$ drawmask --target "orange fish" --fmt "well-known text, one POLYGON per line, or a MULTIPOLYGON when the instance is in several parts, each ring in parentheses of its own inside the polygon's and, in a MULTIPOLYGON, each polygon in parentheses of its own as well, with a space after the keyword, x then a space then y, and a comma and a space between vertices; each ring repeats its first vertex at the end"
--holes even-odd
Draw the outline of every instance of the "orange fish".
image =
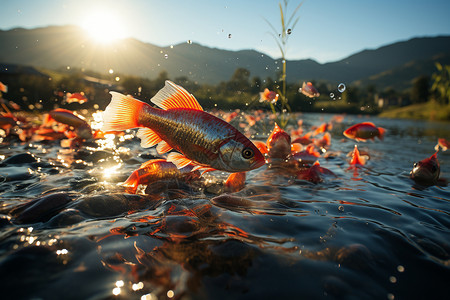
MULTIPOLYGON (((88 139, 92 138, 92 131, 90 125, 86 121, 75 115, 72 111, 64 109, 59 108, 54 110, 50 111, 46 118, 45 117, 44 125, 50 122, 54 121, 68 125, 76 129, 74 132, 77 137, 84 139, 88 139)), ((68 137, 70 138, 74 137, 69 134, 68 137)))
POLYGON ((1 82, 0 83, 0 92, 7 93, 8 91, 8 87, 4 84, 1 82))
POLYGON ((311 82, 306 82, 308 83, 303 82, 301 90, 301 93, 311 98, 318 97, 320 96, 320 94, 316 88, 315 88, 311 82))
POLYGON ((313 141, 311 138, 312 132, 309 132, 304 135, 304 136, 296 138, 293 142, 294 143, 298 143, 306 146, 314 142, 313 141))
POLYGON ((357 146, 356 144, 352 153, 352 158, 350 162, 350 165, 361 165, 361 166, 365 164, 365 158, 361 157, 360 154, 359 149, 358 151, 357 146))
POLYGON ((225 182, 225 190, 228 192, 237 192, 241 190, 245 187, 246 173, 247 172, 236 172, 238 173, 234 173, 230 174, 225 182))
POLYGON ((343 132, 344 136, 351 139, 355 139, 357 141, 367 141, 365 140, 370 139, 374 140, 377 136, 381 141, 383 138, 386 130, 380 127, 376 127, 374 123, 370 122, 364 122, 362 123, 356 124, 350 127, 343 132))
POLYGON ((80 92, 82 93, 67 93, 64 101, 67 103, 71 103, 76 102, 80 104, 86 103, 89 100, 85 97, 84 92, 80 92))
POLYGON ((331 136, 329 132, 326 132, 322 138, 323 139, 315 140, 314 143, 315 145, 320 148, 324 148, 328 149, 331 144, 331 136))
POLYGON ((436 184, 439 178, 440 172, 440 166, 437 157, 438 150, 430 157, 422 160, 414 164, 412 171, 410 173, 410 178, 414 180, 419 183, 426 184, 436 184))
POLYGON ((147 185, 153 182, 170 179, 176 179, 191 180, 196 179, 200 177, 199 171, 192 171, 195 166, 189 165, 179 169, 171 162, 169 162, 164 159, 153 159, 155 160, 150 160, 142 164, 139 169, 135 170, 122 185, 127 188, 133 193, 135 193, 139 185, 142 184, 147 185))
POLYGON ((264 91, 265 92, 260 92, 260 102, 264 102, 267 101, 273 103, 274 103, 278 100, 279 94, 266 88, 264 91))
POLYGON ((292 160, 296 161, 301 165, 307 165, 311 164, 318 159, 316 158, 321 156, 319 152, 315 150, 315 148, 313 144, 311 144, 306 147, 306 149, 299 152, 294 153, 291 157, 292 160))
POLYGON ((321 167, 319 162, 317 160, 310 168, 299 170, 301 171, 297 173, 297 179, 305 180, 309 181, 313 183, 318 183, 323 181, 323 175, 334 176, 336 175, 330 170, 322 167, 321 167))
POLYGON ((268 152, 268 156, 272 158, 277 158, 284 159, 288 157, 291 153, 291 139, 289 135, 275 123, 275 126, 268 139, 266 143, 268 152))
POLYGON ((449 148, 450 148, 450 141, 447 140, 443 138, 438 138, 438 142, 436 146, 435 145, 435 150, 438 151, 439 149, 440 146, 444 152, 445 151, 449 148))
POLYGON ((137 135, 141 140, 141 146, 150 147, 158 144, 156 149, 160 154, 168 152, 173 149, 177 151, 168 154, 167 161, 173 162, 179 169, 191 163, 195 165, 194 170, 201 169, 205 171, 220 170, 231 172, 241 172, 258 168, 265 164, 265 159, 256 146, 235 128, 223 120, 204 111, 193 95, 188 92, 183 88, 167 80, 164 87, 150 100, 162 109, 155 108, 148 104, 128 96, 112 91, 112 100, 104 112, 103 117, 104 124, 102 131, 112 131, 139 128, 137 135))

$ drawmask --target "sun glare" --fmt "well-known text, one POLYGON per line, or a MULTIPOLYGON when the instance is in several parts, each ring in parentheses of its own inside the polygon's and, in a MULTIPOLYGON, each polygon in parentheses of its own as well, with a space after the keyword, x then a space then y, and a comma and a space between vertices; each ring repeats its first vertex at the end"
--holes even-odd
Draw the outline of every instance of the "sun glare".
POLYGON ((101 10, 103 11, 98 11, 89 15, 87 15, 84 21, 81 25, 87 31, 91 38, 100 43, 110 43, 118 39, 124 38, 126 34, 125 26, 115 14, 111 12, 101 10))

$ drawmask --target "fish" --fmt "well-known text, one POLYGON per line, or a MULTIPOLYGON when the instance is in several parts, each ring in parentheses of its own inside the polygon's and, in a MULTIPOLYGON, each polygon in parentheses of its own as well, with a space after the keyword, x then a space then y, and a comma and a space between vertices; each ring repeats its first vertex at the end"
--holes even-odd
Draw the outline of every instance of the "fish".
POLYGON ((311 138, 312 132, 308 132, 303 136, 299 137, 295 139, 294 139, 293 143, 298 143, 306 146, 314 142, 313 141, 311 138))
POLYGON ((93 135, 92 134, 92 130, 90 126, 86 121, 75 115, 72 111, 64 109, 59 108, 51 111, 49 113, 45 119, 43 124, 48 124, 54 121, 65 124, 71 126, 75 128, 74 133, 77 137, 84 139, 91 139, 93 135))
POLYGON ((440 149, 441 147, 443 151, 446 151, 449 147, 450 149, 450 141, 447 140, 443 138, 438 138, 438 142, 435 147, 435 150, 438 151, 440 146, 440 149))
POLYGON ((266 88, 264 91, 265 92, 260 92, 260 102, 267 102, 265 101, 272 103, 276 103, 278 99, 279 95, 279 94, 266 88))
POLYGON ((87 102, 89 100, 85 97, 84 92, 80 92, 82 93, 67 93, 65 97, 64 102, 69 103, 78 102, 76 103, 82 104, 87 102))
POLYGON ((430 157, 422 160, 418 162, 414 163, 412 171, 410 173, 410 178, 418 183, 428 185, 433 185, 437 183, 439 179, 440 171, 440 166, 437 157, 438 150, 430 157))
POLYGON ((1 82, 0 83, 0 92, 7 93, 8 91, 8 87, 4 84, 1 82))
POLYGON ((303 82, 301 90, 301 93, 310 98, 319 97, 320 95, 320 94, 316 88, 315 88, 311 82, 306 82, 308 83, 303 82))
POLYGON ((331 122, 329 123, 323 123, 314 130, 313 135, 314 136, 324 132, 332 129, 333 126, 331 122))
POLYGON ((323 176, 336 176, 332 171, 326 168, 321 167, 319 161, 317 161, 310 167, 305 169, 301 169, 297 174, 296 178, 302 180, 306 180, 313 183, 318 183, 323 181, 323 176))
POLYGON ((329 132, 326 132, 322 138, 320 139, 314 140, 314 144, 319 148, 328 149, 331 144, 331 136, 329 132))
POLYGON ((241 190, 245 187, 246 173, 247 172, 238 172, 236 173, 231 173, 226 180, 224 184, 225 191, 228 192, 237 192, 241 190))
POLYGON ((193 171, 194 165, 188 165, 182 168, 178 169, 173 163, 168 161, 164 159, 154 159, 146 162, 141 165, 137 170, 133 171, 127 179, 122 185, 133 193, 135 193, 137 189, 140 184, 147 185, 153 182, 170 179, 187 180, 192 180, 196 179, 200 177, 199 171, 193 171))
POLYGON ((277 158, 284 159, 288 157, 291 153, 291 138, 289 134, 288 134, 275 123, 274 129, 272 131, 266 142, 268 152, 268 156, 272 158, 277 158))
POLYGON ((311 145, 306 146, 305 150, 293 153, 290 158, 292 161, 296 162, 299 166, 303 166, 312 164, 316 161, 319 156, 320 158, 320 153, 316 150, 314 144, 309 144, 311 145))
POLYGON ((385 133, 385 129, 380 127, 376 127, 374 123, 370 122, 363 122, 354 125, 350 127, 343 132, 343 135, 347 137, 347 138, 354 139, 357 141, 367 141, 365 140, 370 139, 374 140, 376 136, 377 137, 382 141, 385 133))
POLYGON ((358 149, 356 144, 352 153, 352 158, 350 162, 350 165, 354 166, 357 165, 361 165, 359 166, 365 165, 366 160, 364 157, 360 156, 360 153, 358 149))
POLYGON ((233 173, 247 171, 261 167, 265 162, 263 155, 251 141, 229 123, 204 111, 194 96, 183 88, 168 80, 167 80, 164 87, 150 100, 160 108, 155 108, 144 102, 117 92, 110 92, 112 96, 111 102, 103 113, 103 126, 102 131, 106 132, 138 128, 137 137, 141 138, 141 146, 147 148, 157 145, 156 149, 159 154, 163 154, 175 150, 167 155, 167 161, 174 163, 179 169, 193 163, 195 171, 202 169, 203 173, 208 171, 219 170, 233 173))

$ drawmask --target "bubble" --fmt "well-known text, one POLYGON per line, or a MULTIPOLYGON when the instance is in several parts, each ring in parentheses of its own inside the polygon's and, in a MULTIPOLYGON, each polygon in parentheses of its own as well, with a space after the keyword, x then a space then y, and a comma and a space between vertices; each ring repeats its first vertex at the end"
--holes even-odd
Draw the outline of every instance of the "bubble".
POLYGON ((401 265, 397 266, 398 273, 399 272, 404 272, 405 270, 404 266, 401 265))
POLYGON ((286 32, 289 36, 292 32, 292 28, 291 30, 290 28, 286 30, 286 32))
POLYGON ((344 208, 341 204, 338 208, 339 211, 343 212, 344 210, 344 208))
POLYGON ((188 45, 189 44, 192 44, 192 40, 187 40, 188 45))
POLYGON ((167 59, 168 59, 168 54, 164 54, 164 58, 167 59))
POLYGON ((329 97, 330 95, 330 98, 334 98, 335 97, 334 93, 330 93, 329 97))
POLYGON ((228 38, 231 38, 233 36, 230 34, 228 34, 228 38))
POLYGON ((113 74, 114 72, 114 70, 113 69, 109 69, 108 73, 109 71, 109 74, 113 74))
POLYGON ((299 88, 298 91, 300 94, 302 92, 302 88, 299 88))
POLYGON ((338 91, 341 92, 341 93, 345 91, 346 87, 344 83, 340 83, 338 86, 338 91))

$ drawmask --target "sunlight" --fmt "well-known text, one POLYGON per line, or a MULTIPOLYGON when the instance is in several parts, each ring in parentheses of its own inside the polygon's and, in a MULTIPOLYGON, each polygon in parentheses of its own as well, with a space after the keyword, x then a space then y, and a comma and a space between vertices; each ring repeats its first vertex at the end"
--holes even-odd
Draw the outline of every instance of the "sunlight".
POLYGON ((110 43, 114 41, 126 37, 126 29, 124 24, 120 20, 117 15, 110 11, 104 10, 99 10, 87 15, 84 21, 81 25, 95 41, 105 44, 110 43))

